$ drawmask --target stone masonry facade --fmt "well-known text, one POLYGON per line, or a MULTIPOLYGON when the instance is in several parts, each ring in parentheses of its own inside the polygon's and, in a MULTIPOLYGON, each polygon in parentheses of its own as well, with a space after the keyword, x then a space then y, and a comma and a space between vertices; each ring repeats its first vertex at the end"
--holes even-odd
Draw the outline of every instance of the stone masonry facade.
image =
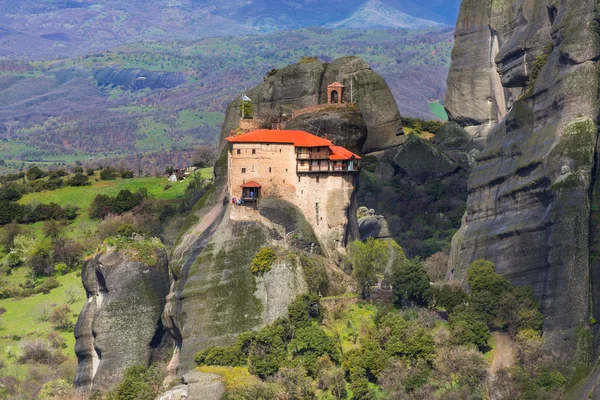
POLYGON ((342 251, 348 240, 348 224, 350 211, 356 208, 354 197, 357 165, 349 172, 347 163, 343 164, 337 161, 329 161, 326 166, 324 160, 301 160, 301 158, 310 158, 313 154, 322 159, 321 153, 330 150, 326 147, 311 149, 308 155, 304 151, 309 149, 298 148, 292 143, 230 143, 228 155, 228 185, 229 193, 232 198, 248 197, 248 191, 243 192, 242 186, 251 182, 260 183, 260 198, 276 198, 285 200, 297 206, 302 212, 326 250, 342 251))

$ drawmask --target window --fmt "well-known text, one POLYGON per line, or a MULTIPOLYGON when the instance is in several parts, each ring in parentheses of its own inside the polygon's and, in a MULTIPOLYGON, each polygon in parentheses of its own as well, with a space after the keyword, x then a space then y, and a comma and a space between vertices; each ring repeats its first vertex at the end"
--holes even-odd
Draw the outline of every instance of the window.
POLYGON ((272 171, 271 167, 269 167, 269 173, 273 172, 272 171))
POLYGON ((238 148, 236 152, 238 155, 241 154, 241 150, 239 149, 238 148))
POLYGON ((286 167, 286 172, 288 172, 288 169, 286 167))
POLYGON ((285 184, 285 180, 283 180, 284 185, 285 184))
POLYGON ((298 183, 300 183, 301 178, 302 177, 298 176, 298 183))
POLYGON ((256 154, 256 149, 252 149, 252 154, 256 154))
POLYGON ((319 183, 319 176, 317 176, 316 179, 316 183, 319 183))
POLYGON ((246 173, 246 168, 242 168, 242 173, 246 173))

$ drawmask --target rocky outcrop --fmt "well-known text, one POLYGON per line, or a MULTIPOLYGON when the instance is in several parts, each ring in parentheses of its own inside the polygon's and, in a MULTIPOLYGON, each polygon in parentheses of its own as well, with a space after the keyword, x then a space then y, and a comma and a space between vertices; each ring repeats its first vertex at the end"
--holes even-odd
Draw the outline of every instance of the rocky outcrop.
POLYGON ((348 107, 337 110, 326 110, 315 113, 308 113, 295 118, 287 124, 286 129, 296 130, 302 130, 319 136, 326 137, 337 145, 344 147, 353 152, 361 154, 364 145, 368 135, 368 129, 358 107, 348 107))
POLYGON ((186 79, 184 74, 180 72, 150 71, 139 69, 129 69, 114 67, 106 67, 95 69, 93 73, 99 87, 100 86, 118 86, 125 90, 131 90, 135 91, 148 88, 153 90, 158 89, 173 88, 181 85, 185 83, 186 79))
POLYGON ((288 203, 278 200, 263 200, 264 206, 257 210, 220 203, 206 207, 220 209, 218 213, 208 212, 189 230, 195 237, 189 245, 181 244, 175 249, 172 270, 174 281, 163 316, 164 324, 175 339, 177 346, 170 368, 187 371, 195 367, 193 359, 195 353, 208 346, 232 343, 239 333, 259 328, 287 314, 287 309, 296 296, 309 290, 302 266, 292 254, 300 253, 309 255, 320 252, 316 236, 297 208, 288 203), (252 274, 250 266, 257 251, 264 246, 275 247, 282 256, 273 263, 271 270, 261 276, 252 274), (287 209, 295 210, 292 214, 287 209))
MULTIPOLYGON (((327 103, 327 86, 336 81, 346 85, 345 102, 355 102, 367 131, 366 140, 361 150, 364 154, 395 147, 403 142, 400 114, 394 98, 385 80, 370 68, 368 64, 357 57, 344 57, 327 64, 316 62, 305 62, 288 66, 280 70, 272 70, 265 78, 264 83, 250 90, 245 94, 252 99, 254 116, 274 121, 283 115, 291 116, 294 110, 327 103)), ((220 149, 223 149, 225 137, 238 127, 241 107, 241 96, 228 105, 221 133, 220 149)), ((307 125, 301 128, 307 131, 307 125)), ((337 136, 343 135, 338 132, 337 136)))
POLYGON ((176 385, 166 392, 158 396, 156 400, 221 400, 226 392, 224 383, 222 377, 218 375, 193 371, 182 376, 180 385, 176 385))
POLYGON ((392 237, 388 224, 384 217, 380 215, 376 215, 373 209, 370 210, 365 207, 360 207, 358 210, 358 221, 361 240, 366 240, 371 237, 375 239, 386 239, 392 237))
POLYGON ((129 243, 109 244, 85 262, 82 271, 82 279, 88 299, 79 316, 75 329, 76 344, 75 351, 79 361, 74 385, 84 393, 112 390, 121 380, 126 369, 134 365, 149 365, 164 342, 164 332, 161 316, 169 289, 169 278, 166 254, 159 242, 148 240, 140 240, 129 243))
POLYGON ((461 167, 435 146, 421 139, 416 135, 408 135, 406 143, 399 150, 394 159, 395 164, 410 177, 414 180, 422 184, 426 182, 429 177, 442 178, 457 172, 461 167))
POLYGON ((588 341, 579 339, 589 333, 588 320, 600 318, 600 274, 598 236, 597 135, 599 78, 600 40, 597 29, 598 2, 591 0, 548 1, 544 0, 507 1, 489 0, 464 0, 461 8, 445 104, 452 118, 475 134, 489 132, 484 150, 480 154, 469 181, 469 196, 463 228, 453 244, 449 277, 464 281, 466 268, 472 260, 483 258, 495 262, 497 271, 518 285, 531 285, 543 311, 545 334, 553 348, 569 356, 589 352, 588 341))

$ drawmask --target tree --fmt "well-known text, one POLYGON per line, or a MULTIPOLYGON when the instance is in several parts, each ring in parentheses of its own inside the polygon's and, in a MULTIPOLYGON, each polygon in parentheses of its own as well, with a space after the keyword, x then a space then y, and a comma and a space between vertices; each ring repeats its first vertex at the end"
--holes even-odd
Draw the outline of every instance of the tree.
POLYGON ((451 329, 456 343, 460 345, 473 344, 481 350, 484 350, 488 348, 488 344, 491 334, 486 322, 484 318, 474 310, 472 306, 470 306, 463 304, 455 308, 455 312, 451 314, 449 320, 451 329))
POLYGON ((214 165, 218 155, 216 148, 212 146, 201 146, 197 148, 192 158, 193 165, 199 168, 203 168, 208 167, 214 165))
POLYGON ((58 222, 56 220, 52 219, 53 220, 48 220, 44 222, 42 229, 44 236, 49 238, 53 241, 57 240, 61 235, 63 229, 62 225, 58 222))
POLYGON ((282 340, 283 330, 281 326, 272 325, 262 329, 258 332, 251 346, 249 354, 249 371, 257 375, 262 378, 275 374, 283 364, 286 358, 287 353, 282 340))
POLYGON ((114 180, 116 179, 118 175, 118 171, 110 167, 103 168, 100 174, 100 179, 103 180, 114 180))
POLYGON ((457 284, 448 283, 447 284, 436 285, 431 288, 432 292, 432 296, 435 306, 438 307, 444 308, 447 312, 452 313, 457 306, 464 303, 468 297, 465 291, 457 284))
POLYGON ((364 300, 370 296, 371 287, 376 284, 378 279, 377 274, 383 271, 383 268, 387 262, 389 257, 388 244, 383 241, 371 238, 364 242, 357 240, 351 243, 348 248, 349 259, 352 265, 352 274, 358 284, 361 296, 364 300))
POLYGON ((495 272, 493 263, 485 260, 476 260, 467 268, 467 281, 472 292, 477 292, 486 291, 499 298, 503 292, 510 290, 511 286, 508 280, 495 272))
POLYGON ((75 173, 67 182, 67 184, 71 186, 78 187, 82 186, 91 185, 91 181, 90 183, 88 177, 82 173, 75 173))
POLYGON ((133 171, 129 170, 124 170, 122 171, 121 172, 121 178, 124 179, 130 179, 134 178, 134 174, 133 171))
POLYGON ((19 235, 23 234, 24 230, 21 225, 13 222, 13 223, 8 224, 3 227, 0 232, 0 245, 4 247, 4 249, 8 252, 13 248, 14 244, 15 237, 19 235))
POLYGON ((47 239, 37 241, 29 253, 28 262, 31 268, 32 275, 35 277, 46 276, 52 275, 54 269, 53 256, 53 246, 51 241, 47 239))
POLYGON ((72 312, 70 308, 67 304, 63 304, 54 308, 51 313, 49 319, 56 329, 60 330, 65 331, 69 330, 73 325, 71 318, 72 318, 72 312))
POLYGON ((41 178, 45 176, 45 173, 37 166, 32 166, 27 172, 27 177, 30 181, 34 181, 41 178))
POLYGON ((430 279, 426 272, 420 259, 417 258, 412 260, 407 260, 394 266, 392 279, 393 291, 399 303, 405 303, 414 304, 426 306, 431 298, 430 279))

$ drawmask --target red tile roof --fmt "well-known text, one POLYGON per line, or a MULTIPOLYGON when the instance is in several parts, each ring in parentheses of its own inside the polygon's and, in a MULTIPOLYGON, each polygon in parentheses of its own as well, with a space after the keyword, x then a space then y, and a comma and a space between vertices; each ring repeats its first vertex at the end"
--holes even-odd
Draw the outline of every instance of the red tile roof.
MULTIPOLYGON (((296 147, 328 147, 331 153, 329 159, 336 161, 349 160, 353 157, 358 160, 363 159, 359 156, 341 146, 336 146, 329 140, 321 138, 304 131, 294 130, 273 130, 261 129, 231 137, 227 137, 226 140, 231 143, 269 143, 292 144, 296 147)), ((245 185, 253 184, 259 185, 255 182, 250 182, 245 185)), ((260 186, 241 186, 244 187, 261 187, 260 186)))
POLYGON ((304 131, 294 130, 271 130, 261 129, 231 137, 226 138, 227 141, 231 143, 279 143, 292 144, 296 147, 327 147, 332 145, 331 141, 316 136, 304 131))
POLYGON ((328 88, 345 88, 345 86, 340 83, 336 81, 336 82, 333 83, 328 86, 328 88))
POLYGON ((254 181, 251 181, 246 183, 240 186, 243 188, 261 188, 262 186, 258 183, 254 181))
POLYGON ((331 160, 336 160, 334 161, 343 160, 348 160, 352 158, 353 157, 358 160, 360 160, 363 158, 340 146, 332 146, 334 145, 330 146, 329 147, 332 153, 329 158, 331 160))

